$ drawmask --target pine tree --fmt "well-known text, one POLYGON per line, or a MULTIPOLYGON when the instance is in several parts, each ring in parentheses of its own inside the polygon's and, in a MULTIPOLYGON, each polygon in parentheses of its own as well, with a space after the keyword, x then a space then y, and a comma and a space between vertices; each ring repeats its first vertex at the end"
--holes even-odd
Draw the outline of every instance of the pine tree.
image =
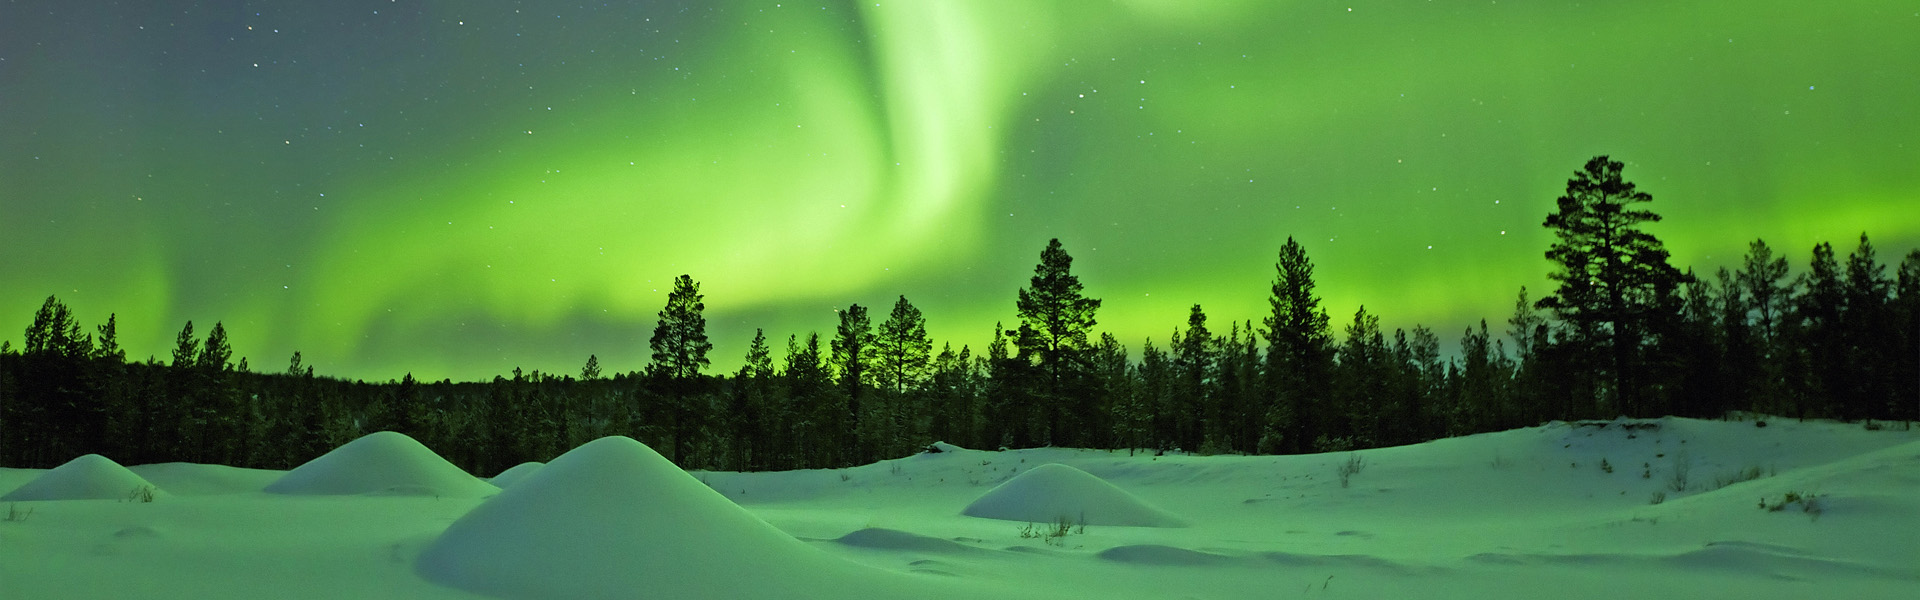
POLYGON ((1375 447, 1388 437, 1384 430, 1383 418, 1390 412, 1391 357, 1377 315, 1368 314, 1362 305, 1356 312, 1353 320, 1345 329, 1345 340, 1336 351, 1338 378, 1330 413, 1336 417, 1327 429, 1329 438, 1346 440, 1350 447, 1375 447))
POLYGON ((1844 312, 1842 316, 1841 342, 1846 358, 1847 372, 1838 399, 1841 418, 1851 420, 1869 418, 1885 413, 1887 399, 1893 396, 1897 385, 1894 379, 1899 369, 1891 360, 1898 355, 1897 338, 1890 330, 1894 324, 1888 309, 1894 282, 1887 276, 1885 266, 1878 262, 1875 251, 1866 233, 1862 233, 1856 250, 1849 255, 1846 267, 1844 312))
POLYGON ((1742 376, 1752 397, 1751 409, 1769 414, 1785 414, 1789 412, 1791 386, 1787 380, 1789 367, 1793 362, 1795 352, 1783 346, 1783 332, 1794 328, 1785 322, 1789 317, 1794 286, 1788 277, 1789 267, 1785 256, 1776 257, 1764 241, 1756 238, 1750 245, 1741 269, 1734 277, 1741 291, 1740 297, 1750 310, 1738 316, 1751 327, 1754 347, 1755 361, 1751 372, 1742 376))
POLYGON ((649 368, 658 385, 663 386, 669 423, 673 436, 673 461, 687 468, 694 468, 695 437, 701 424, 699 416, 704 413, 709 398, 703 394, 702 371, 710 364, 707 354, 713 347, 705 332, 704 304, 698 286, 689 275, 684 274, 678 277, 663 309, 658 314, 658 322, 650 341, 652 359, 649 368))
POLYGON ((1744 267, 1736 277, 1756 312, 1757 322, 1762 339, 1771 343, 1777 334, 1778 322, 1786 311, 1792 289, 1787 279, 1788 267, 1786 256, 1774 257, 1772 251, 1763 240, 1757 239, 1750 244, 1748 253, 1744 259, 1744 267))
POLYGON ((193 326, 191 321, 187 321, 181 332, 176 337, 176 345, 172 355, 172 366, 177 369, 185 369, 195 365, 199 362, 200 345, 193 332, 193 326))
POLYGON ((1206 328, 1206 316, 1199 304, 1191 307, 1185 334, 1176 329, 1172 337, 1171 347, 1177 380, 1175 385, 1173 414, 1175 418, 1174 433, 1176 446, 1191 452, 1201 450, 1205 426, 1205 417, 1212 412, 1215 360, 1212 333, 1206 328))
POLYGON ((820 468, 838 466, 840 442, 844 434, 845 405, 839 401, 821 353, 819 334, 811 333, 803 345, 794 335, 789 338, 783 374, 794 419, 790 455, 795 466, 803 468, 820 468))
POLYGON ((1091 395, 1084 381, 1088 368, 1086 353, 1089 347, 1089 335, 1096 322, 1095 315, 1101 304, 1099 299, 1085 297, 1077 276, 1071 274, 1072 259, 1056 237, 1044 249, 1027 288, 1019 290, 1016 308, 1024 327, 1033 331, 1037 370, 1043 384, 1040 395, 1044 437, 1049 443, 1064 442, 1065 432, 1061 430, 1061 414, 1065 406, 1082 406, 1091 395))
POLYGON ((217 322, 205 340, 203 348, 197 358, 197 364, 200 368, 211 371, 220 372, 230 370, 232 366, 230 362, 232 350, 222 323, 217 322))
POLYGON ((117 363, 125 362, 125 352, 118 343, 117 338, 116 314, 110 314, 109 318, 106 323, 97 327, 98 336, 97 341, 97 347, 94 353, 95 358, 117 363))
POLYGON ((602 371, 596 354, 590 354, 581 372, 581 379, 584 381, 594 381, 602 378, 602 371))
POLYGON ((841 447, 843 460, 848 464, 862 464, 872 459, 873 432, 867 429, 873 424, 865 422, 864 412, 869 402, 868 394, 872 381, 871 371, 873 335, 867 309, 857 304, 853 304, 839 313, 839 321, 834 339, 830 343, 832 365, 838 390, 845 402, 844 413, 838 421, 844 425, 841 447))
POLYGON ((1558 268, 1548 276, 1560 284, 1557 292, 1538 301, 1541 308, 1549 309, 1571 326, 1574 343, 1603 358, 1595 367, 1604 374, 1606 400, 1624 414, 1639 416, 1656 400, 1648 396, 1667 375, 1649 362, 1647 346, 1658 343, 1656 330, 1669 321, 1677 320, 1677 291, 1686 278, 1667 262, 1668 252, 1657 238, 1640 227, 1660 221, 1658 214, 1631 206, 1651 202, 1653 198, 1622 178, 1623 164, 1597 155, 1568 181, 1566 194, 1557 199, 1558 210, 1548 215, 1542 225, 1554 231, 1557 240, 1545 254, 1558 268))
POLYGON ((1304 453, 1312 450, 1312 440, 1321 433, 1321 412, 1328 396, 1333 359, 1328 317, 1320 305, 1320 298, 1314 294, 1313 266, 1302 247, 1290 236, 1280 251, 1269 303, 1272 311, 1264 320, 1267 341, 1265 422, 1260 449, 1266 453, 1304 453))
POLYGON ((1789 369, 1796 416, 1834 416, 1840 412, 1834 400, 1845 387, 1849 357, 1843 341, 1842 314, 1845 310, 1846 288, 1831 243, 1821 242, 1814 247, 1809 271, 1801 275, 1797 285, 1803 292, 1794 298, 1791 319, 1793 338, 1787 345, 1794 350, 1789 369))
POLYGON ((1135 409, 1130 416, 1136 421, 1131 426, 1142 433, 1140 446, 1163 451, 1172 449, 1177 442, 1176 421, 1174 416, 1175 406, 1176 369, 1171 358, 1148 338, 1143 344, 1142 361, 1138 368, 1140 387, 1135 409))
POLYGON ((742 367, 736 375, 730 398, 731 405, 727 415, 732 429, 732 446, 731 468, 739 470, 765 468, 766 454, 770 453, 771 442, 766 430, 773 410, 771 392, 774 373, 770 353, 763 330, 756 328, 755 336, 750 342, 742 367))
POLYGON ((658 322, 650 341, 652 353, 651 370, 677 382, 695 380, 710 363, 707 353, 713 348, 705 332, 704 305, 698 284, 684 273, 676 281, 665 306, 658 314, 658 322))
POLYGON ((893 308, 889 318, 881 324, 874 339, 874 362, 876 383, 897 398, 902 398, 925 378, 932 344, 927 336, 924 318, 920 310, 912 305, 904 296, 900 296, 893 308))
POLYGON ((1893 329, 1898 350, 1894 353, 1894 362, 1897 366, 1894 391, 1889 399, 1891 406, 1889 417, 1909 421, 1920 420, 1920 248, 1908 253, 1899 266, 1895 282, 1894 319, 1893 329))

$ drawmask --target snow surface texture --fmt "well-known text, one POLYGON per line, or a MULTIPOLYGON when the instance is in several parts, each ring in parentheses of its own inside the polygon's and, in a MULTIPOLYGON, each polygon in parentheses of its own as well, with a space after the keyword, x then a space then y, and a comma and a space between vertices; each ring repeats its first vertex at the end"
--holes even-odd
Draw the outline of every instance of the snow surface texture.
MULTIPOLYGON (((455 521, 418 557, 416 572, 430 580, 493 597, 535 599, 838 597, 850 589, 872 590, 878 579, 900 577, 833 558, 755 517, 636 440, 615 436, 592 441, 564 454, 455 521)), ((923 597, 923 592, 908 592, 897 597, 923 597)))
POLYGON ((87 454, 46 472, 29 482, 0 497, 0 502, 17 501, 109 499, 124 500, 132 499, 143 490, 151 491, 154 498, 162 497, 164 492, 159 491, 148 481, 111 460, 97 454, 87 454))
POLYGON ((409 436, 397 432, 383 431, 366 435, 302 465, 265 487, 264 491, 277 494, 328 495, 381 494, 469 498, 481 497, 497 493, 498 488, 469 474, 445 460, 409 436))
MULTIPOLYGON (((491 498, 372 495, 294 496, 260 492, 285 472, 178 463, 128 467, 170 495, 151 504, 109 500, 0 502, 0 599, 307 599, 440 600, 695 597, 797 598, 1014 598, 1133 599, 1418 598, 1440 600, 1686 598, 1912 600, 1920 579, 1920 429, 1769 418, 1764 429, 1752 421, 1656 420, 1565 423, 1349 453, 1288 456, 1202 456, 1049 448, 994 452, 953 447, 850 468, 757 473, 681 472, 624 439, 630 451, 583 446, 574 467, 536 473, 491 498), (1178 511, 1188 528, 1089 526, 1060 537, 1024 537, 1027 523, 963 516, 960 511, 985 492, 1050 462, 1068 465, 1112 483, 1144 502, 1178 511), (478 592, 448 579, 492 560, 521 592, 478 592), (493 557, 449 548, 437 575, 427 548, 452 541, 457 528, 493 557), (1337 472, 1356 454, 1365 466, 1342 487, 1337 472)), ((52 471, 0 467, 0 490, 13 490, 52 471)))
POLYGON ((1054 463, 1039 466, 1009 480, 981 496, 962 511, 964 515, 984 518, 1039 523, 1055 523, 1064 520, 1076 525, 1095 525, 1149 527, 1185 527, 1187 522, 1141 500, 1100 478, 1070 466, 1054 463))
POLYGON ((542 468, 545 463, 534 461, 530 461, 508 468, 489 480, 491 484, 503 489, 513 485, 542 468))

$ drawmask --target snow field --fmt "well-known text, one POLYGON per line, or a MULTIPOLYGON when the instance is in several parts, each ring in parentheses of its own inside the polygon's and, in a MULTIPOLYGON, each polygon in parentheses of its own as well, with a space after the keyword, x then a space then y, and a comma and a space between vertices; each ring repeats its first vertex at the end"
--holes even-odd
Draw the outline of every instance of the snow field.
MULTIPOLYGON (((583 445, 487 498, 382 494, 406 483, 369 475, 356 495, 282 495, 259 490, 295 474, 176 463, 126 468, 173 495, 145 504, 112 499, 0 502, 31 513, 0 528, 0 598, 93 598, 126 595, 167 598, 504 598, 875 597, 1267 598, 1292 596, 1457 598, 1804 597, 1907 598, 1920 582, 1920 431, 1864 431, 1859 424, 1662 420, 1566 423, 1354 453, 1295 456, 1192 456, 1063 449, 988 452, 953 448, 847 469, 760 473, 683 472, 632 439, 608 438, 583 445), (1054 540, 1021 537, 1026 522, 965 516, 968 507, 1028 479, 1052 483, 998 499, 1028 510, 1096 488, 1183 519, 1185 528, 1091 524, 1054 540), (1336 470, 1355 455, 1363 466, 1342 488, 1336 470)), ((0 491, 58 472, 0 468, 0 491)))

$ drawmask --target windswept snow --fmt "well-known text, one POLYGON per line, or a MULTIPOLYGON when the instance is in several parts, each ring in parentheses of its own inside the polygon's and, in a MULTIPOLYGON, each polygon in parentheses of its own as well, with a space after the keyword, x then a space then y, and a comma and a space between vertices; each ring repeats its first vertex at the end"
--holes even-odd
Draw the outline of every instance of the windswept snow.
POLYGON ((498 493, 498 488, 475 477, 448 462, 412 438, 396 432, 382 431, 361 437, 294 469, 264 488, 266 492, 280 494, 319 495, 390 494, 472 498, 498 493))
POLYGON ((530 461, 508 468, 489 480, 491 484, 503 489, 509 487, 542 468, 545 463, 534 461, 530 461))
POLYGON ((151 491, 153 497, 161 497, 164 493, 138 475, 107 458, 96 454, 87 454, 52 469, 14 490, 0 497, 0 502, 19 501, 107 499, 127 500, 146 491, 151 491))
POLYGON ((1009 480, 981 496, 962 511, 964 515, 983 518, 1042 523, 1054 523, 1064 519, 1072 524, 1149 527, 1182 527, 1188 525, 1185 521, 1147 503, 1106 481, 1074 467, 1055 463, 1038 466, 1009 480))

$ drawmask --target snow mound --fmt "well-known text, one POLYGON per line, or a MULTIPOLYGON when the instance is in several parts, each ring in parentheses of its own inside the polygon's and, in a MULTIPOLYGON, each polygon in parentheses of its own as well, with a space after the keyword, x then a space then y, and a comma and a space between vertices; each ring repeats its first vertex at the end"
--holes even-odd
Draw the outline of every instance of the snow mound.
POLYGON ((264 488, 269 493, 304 495, 426 495, 475 498, 497 493, 499 489, 469 474, 445 460, 409 436, 391 431, 383 431, 366 435, 293 469, 264 488))
POLYGON ((1147 503, 1096 476, 1066 465, 1051 463, 1036 467, 997 486, 963 509, 962 514, 975 517, 1043 523, 1054 522, 1064 518, 1076 524, 1149 527, 1185 527, 1185 521, 1147 503))
POLYGON ((615 436, 589 442, 559 457, 456 520, 420 554, 414 571, 428 580, 485 595, 507 598, 791 598, 797 593, 839 593, 849 590, 845 575, 852 565, 832 558, 755 517, 636 440, 615 436))
POLYGON ((898 530, 883 528, 866 528, 851 532, 835 540, 842 545, 875 549, 935 553, 955 553, 976 550, 974 548, 949 540, 925 536, 898 530))
MULTIPOLYGON (((129 499, 135 490, 142 487, 154 487, 147 480, 109 459, 96 454, 87 454, 54 468, 1 497, 0 501, 81 500, 90 499, 129 499)), ((154 497, 161 497, 162 493, 155 489, 154 497)))
POLYGON ((503 471, 488 481, 494 485, 503 489, 512 485, 539 470, 545 463, 534 461, 530 461, 519 464, 503 471))

